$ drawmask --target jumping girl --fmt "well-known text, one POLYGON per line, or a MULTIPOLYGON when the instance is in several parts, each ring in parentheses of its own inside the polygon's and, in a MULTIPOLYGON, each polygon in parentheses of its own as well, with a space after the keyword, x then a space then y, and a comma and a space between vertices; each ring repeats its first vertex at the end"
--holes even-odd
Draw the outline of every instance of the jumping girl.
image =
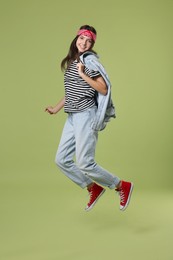
POLYGON ((125 210, 128 206, 133 188, 133 183, 122 180, 108 171, 99 166, 95 161, 95 150, 98 137, 98 132, 104 129, 111 117, 115 117, 115 112, 113 103, 111 97, 111 85, 109 78, 96 53, 93 49, 97 34, 95 29, 91 26, 85 25, 81 26, 71 44, 67 56, 61 61, 61 68, 64 72, 64 78, 65 96, 54 107, 49 106, 44 110, 51 114, 57 114, 63 107, 66 114, 67 118, 57 152, 55 161, 58 166, 65 175, 82 188, 87 188, 90 198, 85 210, 87 211, 91 210, 100 197, 105 191, 104 186, 119 192, 120 197, 120 210, 125 210))

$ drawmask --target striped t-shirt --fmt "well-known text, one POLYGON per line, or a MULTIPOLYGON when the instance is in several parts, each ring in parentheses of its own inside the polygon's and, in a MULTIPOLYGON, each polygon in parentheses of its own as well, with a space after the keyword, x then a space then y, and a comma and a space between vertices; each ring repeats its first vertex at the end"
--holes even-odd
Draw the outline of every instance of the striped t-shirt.
MULTIPOLYGON (((95 97, 96 91, 84 80, 79 75, 77 67, 77 60, 73 61, 75 62, 72 62, 68 69, 66 71, 64 75, 65 96, 65 100, 64 109, 65 112, 79 112, 84 110, 95 105, 95 97)), ((93 78, 100 75, 99 71, 89 70, 89 69, 85 67, 84 69, 84 73, 90 77, 93 78)))

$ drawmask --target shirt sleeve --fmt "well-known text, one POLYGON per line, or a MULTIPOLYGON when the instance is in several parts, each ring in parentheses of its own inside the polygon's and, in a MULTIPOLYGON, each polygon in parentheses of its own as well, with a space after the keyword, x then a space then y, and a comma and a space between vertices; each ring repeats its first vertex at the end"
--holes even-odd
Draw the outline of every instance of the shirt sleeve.
POLYGON ((100 75, 100 72, 99 71, 91 70, 87 69, 89 68, 85 68, 85 72, 88 76, 92 78, 96 77, 100 75))

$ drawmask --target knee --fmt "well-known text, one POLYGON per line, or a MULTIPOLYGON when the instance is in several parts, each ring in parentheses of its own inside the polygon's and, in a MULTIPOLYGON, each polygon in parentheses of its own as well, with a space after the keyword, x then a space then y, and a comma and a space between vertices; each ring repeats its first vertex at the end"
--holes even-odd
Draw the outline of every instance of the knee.
POLYGON ((88 162, 80 161, 79 163, 78 161, 78 166, 80 170, 88 174, 93 171, 94 167, 95 169, 96 163, 94 161, 90 162, 88 162))
POLYGON ((66 169, 70 167, 71 165, 72 163, 73 165, 73 161, 68 159, 68 158, 65 157, 58 153, 57 152, 55 159, 55 163, 58 167, 62 169, 66 169))
POLYGON ((55 159, 55 164, 60 167, 62 167, 64 163, 64 161, 62 157, 57 153, 55 159))

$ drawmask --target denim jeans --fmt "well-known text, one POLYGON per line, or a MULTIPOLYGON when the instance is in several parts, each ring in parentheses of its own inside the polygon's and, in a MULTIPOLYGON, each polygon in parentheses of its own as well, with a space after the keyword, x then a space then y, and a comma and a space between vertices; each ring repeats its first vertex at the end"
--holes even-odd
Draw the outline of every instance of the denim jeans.
POLYGON ((120 179, 101 167, 96 163, 94 159, 95 155, 95 150, 98 137, 98 132, 93 130, 91 126, 97 109, 96 107, 92 107, 82 112, 74 113, 69 113, 63 131, 59 146, 56 155, 55 161, 65 175, 82 188, 84 188, 95 181, 101 185, 109 187, 111 189, 115 188, 119 183, 120 179))

